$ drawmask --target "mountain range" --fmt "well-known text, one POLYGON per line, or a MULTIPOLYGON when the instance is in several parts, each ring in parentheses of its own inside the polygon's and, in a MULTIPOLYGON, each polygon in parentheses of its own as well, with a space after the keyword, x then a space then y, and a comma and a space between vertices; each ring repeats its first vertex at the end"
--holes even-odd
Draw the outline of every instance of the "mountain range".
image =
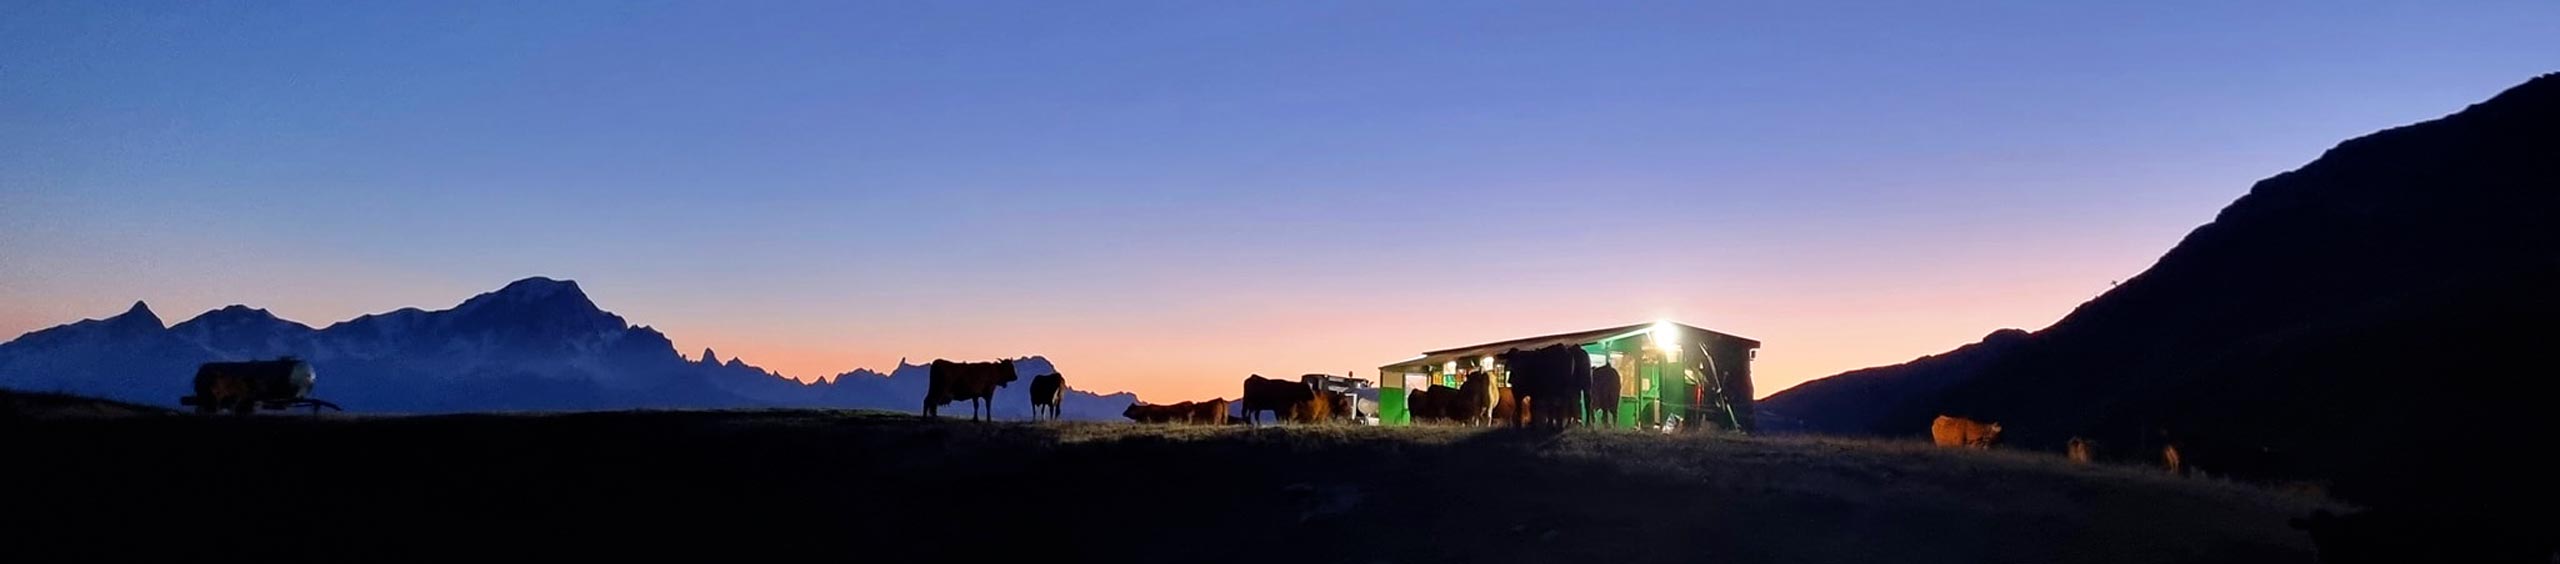
POLYGON ((1809 382, 1762 400, 1763 420, 1823 434, 1924 437, 1932 419, 1943 414, 2003 423, 2007 445, 2057 450, 2072 437, 2091 439, 2116 460, 2157 463, 2163 445, 2184 444, 2191 463, 2242 479, 2321 482, 2346 500, 2384 504, 2473 503, 2557 497, 2515 452, 2548 442, 2560 428, 2550 350, 2560 335, 2560 113, 2560 75, 2544 75, 2449 116, 2345 141, 2301 168, 2264 179, 2140 273, 2039 332, 2005 331, 1947 353, 1809 382))
MULTIPOLYGON (((520 280, 438 312, 409 308, 358 317, 317 329, 239 304, 214 310, 170 326, 141 301, 121 314, 34 331, 0 345, 0 388, 63 392, 156 405, 172 405, 190 390, 194 367, 202 362, 252 360, 292 356, 310 361, 319 377, 313 393, 357 411, 419 413, 479 411, 665 408, 821 407, 918 410, 928 377, 927 365, 902 362, 886 374, 862 368, 807 384, 706 349, 698 358, 685 359, 664 334, 601 309, 572 281, 537 277, 520 280)), ((1070 419, 1112 419, 1137 398, 1129 393, 1098 394, 1072 389, 1061 412, 1070 419)), ((1028 418, 1028 378, 1056 369, 1045 357, 1029 356, 1015 360, 1023 380, 998 392, 998 417, 1028 418)))

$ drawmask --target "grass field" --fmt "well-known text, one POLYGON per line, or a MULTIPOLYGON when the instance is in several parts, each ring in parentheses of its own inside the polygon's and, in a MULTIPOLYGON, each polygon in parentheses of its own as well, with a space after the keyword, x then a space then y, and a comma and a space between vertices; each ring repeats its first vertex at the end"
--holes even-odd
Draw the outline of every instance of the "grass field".
POLYGON ((1917 443, 1440 428, 1295 427, 1274 429, 1145 427, 1123 424, 975 424, 863 412, 739 411, 343 418, 95 417, 0 422, 11 487, 5 528, 17 553, 100 557, 168 554, 306 560, 576 556, 586 559, 683 555, 780 556, 883 562, 975 560, 1287 562, 2310 562, 2309 541, 2284 523, 2327 502, 2234 484, 2172 478, 2138 468, 2078 467, 2044 455, 1942 451, 1917 443))

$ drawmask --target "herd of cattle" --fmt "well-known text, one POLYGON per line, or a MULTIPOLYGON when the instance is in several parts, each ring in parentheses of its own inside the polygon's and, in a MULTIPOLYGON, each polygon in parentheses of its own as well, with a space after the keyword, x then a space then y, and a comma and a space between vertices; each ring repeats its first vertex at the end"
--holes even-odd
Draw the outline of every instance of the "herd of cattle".
MULTIPOLYGON (((2321 509, 2307 517, 2291 519, 2287 524, 2310 535, 2320 563, 2478 562, 2560 563, 2560 535, 2536 528, 2541 521, 2500 514, 2487 516, 2425 508, 2372 508, 2344 515, 2321 509)), ((2130 449, 2146 459, 2155 451, 2159 467, 2176 476, 2239 478, 2314 497, 2328 497, 2328 481, 2284 479, 2298 469, 2288 467, 2285 454, 2269 447, 2159 428, 2153 432, 2159 448, 2130 449)), ((1936 447, 1989 449, 2000 439, 2001 425, 1941 414, 1932 422, 1931 435, 1936 447)), ((2100 443, 2081 437, 2070 437, 2064 453, 2073 464, 2095 464, 2100 443)))
MULTIPOLYGON (((1614 368, 1592 366, 1578 347, 1558 346, 1526 351, 1514 350, 1498 356, 1509 367, 1512 386, 1495 386, 1487 372, 1466 372, 1459 387, 1436 386, 1411 391, 1407 402, 1416 421, 1565 426, 1584 420, 1609 421, 1622 384, 1614 368)), ((1122 415, 1140 423, 1225 424, 1260 424, 1262 413, 1271 413, 1274 421, 1322 422, 1357 416, 1362 406, 1356 396, 1326 385, 1324 375, 1310 375, 1297 382, 1253 376, 1244 380, 1242 400, 1231 402, 1223 398, 1163 405, 1133 404, 1122 415), (1229 408, 1241 405, 1241 415, 1232 415, 1229 408)), ((2340 516, 2323 511, 2309 518, 2293 520, 2293 526, 2311 533, 2324 561, 2350 561, 2333 555, 2435 554, 2446 548, 2438 543, 2399 542, 2417 535, 2386 534, 2406 528, 2403 517, 2376 511, 2340 516)), ((994 391, 1018 379, 1012 361, 966 363, 937 360, 933 362, 923 412, 930 417, 949 402, 970 400, 973 420, 991 417, 994 391)), ((2202 475, 2208 472, 2262 475, 2275 453, 2263 448, 2220 448, 2164 433, 2158 461, 2172 475, 2202 475)), ((2000 441, 2002 425, 1941 414, 1931 425, 1932 442, 1939 447, 1988 449, 2000 441)), ((2549 538, 2501 539, 2505 542, 2469 543, 2467 550, 2539 563, 2554 552, 2549 538)), ((1031 393, 1035 419, 1057 419, 1066 384, 1062 375, 1050 373, 1033 377, 1031 393)), ((2097 443, 2075 436, 2065 445, 2068 459, 2081 464, 2095 463, 2097 443)))
MULTIPOLYGON (((1169 405, 1133 404, 1122 414, 1135 421, 1151 423, 1185 423, 1194 424, 1259 423, 1261 413, 1270 412, 1274 421, 1323 422, 1358 416, 1361 405, 1352 394, 1322 385, 1323 375, 1310 375, 1298 382, 1264 378, 1256 374, 1246 379, 1241 402, 1230 402, 1223 398, 1202 401, 1188 401, 1169 405), (1242 417, 1228 415, 1231 405, 1242 404, 1242 417)), ((995 391, 1019 379, 1013 361, 961 362, 936 360, 929 365, 928 384, 921 411, 927 417, 937 416, 941 407, 956 401, 970 401, 973 420, 992 420, 995 391)), ((1033 377, 1030 393, 1035 420, 1058 420, 1066 386, 1064 376, 1053 372, 1033 377)))
POLYGON ((1587 353, 1577 346, 1558 345, 1532 350, 1515 349, 1496 356, 1508 369, 1510 386, 1495 386, 1491 374, 1480 370, 1462 373, 1459 387, 1439 385, 1409 391, 1406 404, 1416 421, 1433 421, 1479 425, 1501 423, 1516 426, 1533 425, 1559 427, 1588 423, 1605 426, 1615 419, 1623 383, 1619 373, 1613 366, 1593 366, 1587 353))
MULTIPOLYGON (((1606 365, 1595 367, 1580 346, 1556 345, 1532 350, 1514 349, 1496 356, 1508 368, 1509 386, 1496 386, 1490 372, 1472 371, 1463 374, 1461 387, 1438 385, 1408 391, 1406 404, 1415 421, 1487 425, 1499 423, 1561 427, 1589 422, 1604 424, 1615 419, 1623 382, 1617 369, 1606 365)), ((1358 397, 1349 391, 1326 385, 1327 375, 1309 375, 1296 382, 1253 375, 1244 380, 1240 400, 1215 399, 1164 404, 1135 403, 1122 412, 1126 418, 1144 423, 1229 424, 1259 425, 1267 412, 1273 421, 1306 423, 1351 420, 1367 416, 1358 397), (1230 415, 1230 408, 1239 406, 1241 413, 1230 415)), ((973 420, 991 419, 994 391, 1018 379, 1012 361, 966 362, 935 360, 930 365, 930 377, 921 412, 928 416, 937 415, 940 407, 955 401, 970 401, 973 420)), ((1065 388, 1063 376, 1053 373, 1034 377, 1031 393, 1035 419, 1056 419, 1065 388)))
POLYGON ((1161 405, 1141 403, 1131 405, 1122 413, 1126 417, 1140 423, 1222 424, 1260 424, 1262 413, 1270 413, 1274 422, 1314 423, 1349 420, 1359 416, 1359 399, 1353 394, 1323 386, 1324 375, 1309 375, 1295 382, 1253 375, 1244 380, 1241 399, 1233 402, 1223 398, 1161 405), (1230 414, 1230 406, 1240 406, 1241 414, 1230 414))
MULTIPOLYGON (((2212 474, 2220 475, 2273 476, 2284 475, 2279 453, 2267 447, 2239 447, 2215 441, 2198 441, 2196 436, 2176 434, 2162 431, 2157 461, 2169 473, 2183 476, 2212 474)), ((1931 439, 1937 447, 1988 449, 1998 442, 2002 429, 2000 423, 1986 423, 1962 417, 1940 415, 1932 422, 1931 439)), ((2094 464, 2097 458, 2098 442, 2081 437, 2071 437, 2066 444, 2065 455, 2070 461, 2080 464, 2094 464)))

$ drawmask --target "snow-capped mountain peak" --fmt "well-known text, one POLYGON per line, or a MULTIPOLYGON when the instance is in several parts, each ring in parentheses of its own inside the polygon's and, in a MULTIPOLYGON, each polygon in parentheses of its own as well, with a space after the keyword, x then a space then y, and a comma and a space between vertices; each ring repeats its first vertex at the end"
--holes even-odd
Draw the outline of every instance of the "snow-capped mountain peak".
MULTIPOLYGON (((704 349, 700 358, 688 362, 665 335, 649 327, 629 325, 622 318, 596 306, 573 281, 528 277, 438 312, 409 308, 358 317, 316 329, 243 304, 219 308, 170 327, 139 301, 122 314, 39 330, 0 344, 0 387, 54 390, 165 405, 186 394, 198 363, 294 356, 308 360, 327 378, 313 394, 359 411, 398 412, 791 406, 915 410, 930 378, 930 366, 901 359, 894 371, 857 370, 809 384, 704 349)), ((1122 395, 1098 396, 1077 391, 1069 394, 1069 418, 1111 418, 1131 400, 1122 395)), ((1027 387, 1015 386, 1004 391, 997 413, 1010 417, 1028 416, 1027 387)), ((1028 355, 1015 361, 1025 377, 1054 369, 1043 358, 1028 355)))

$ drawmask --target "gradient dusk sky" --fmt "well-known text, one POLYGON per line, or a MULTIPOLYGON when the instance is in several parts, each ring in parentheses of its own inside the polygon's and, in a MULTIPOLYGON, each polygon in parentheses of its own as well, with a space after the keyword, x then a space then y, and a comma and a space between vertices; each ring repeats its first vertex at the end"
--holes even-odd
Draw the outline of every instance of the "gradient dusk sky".
POLYGON ((1154 401, 1234 396, 1245 374, 1360 373, 1430 348, 1666 319, 1761 339, 1758 390, 1946 350, 2001 327, 2039 328, 2141 269, 2257 180, 2301 165, 2346 138, 2444 115, 2560 65, 2560 2, 1767 2, 1714 4, 1421 2, 37 2, 0 0, 0 334, 113 314, 142 299, 172 323, 229 303, 248 303, 315 326, 408 305, 438 309, 525 276, 577 279, 603 307, 667 332, 689 357, 706 346, 803 379, 912 359, 1049 355, 1080 389, 1133 390, 1154 401))

